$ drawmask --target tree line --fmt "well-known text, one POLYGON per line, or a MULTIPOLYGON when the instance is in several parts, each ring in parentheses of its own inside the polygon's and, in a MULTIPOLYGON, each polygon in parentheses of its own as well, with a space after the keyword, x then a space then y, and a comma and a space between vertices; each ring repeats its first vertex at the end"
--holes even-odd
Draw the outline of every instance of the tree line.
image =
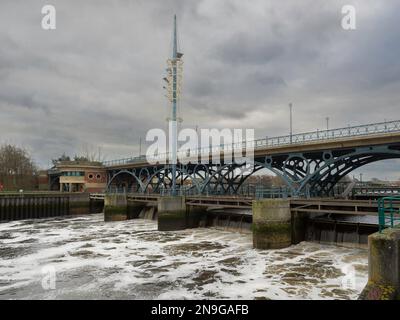
POLYGON ((9 144, 0 145, 0 191, 6 191, 8 190, 13 191, 21 189, 26 190, 35 190, 38 186, 38 169, 27 150, 9 144))
POLYGON ((78 161, 83 162, 87 161, 92 162, 102 162, 106 159, 102 153, 102 149, 101 147, 97 147, 97 148, 91 145, 87 144, 83 144, 82 146, 81 144, 79 155, 74 154, 76 155, 74 157, 70 157, 70 156, 64 153, 59 157, 55 159, 52 159, 53 166, 54 164, 55 166, 58 162, 65 161, 78 161))

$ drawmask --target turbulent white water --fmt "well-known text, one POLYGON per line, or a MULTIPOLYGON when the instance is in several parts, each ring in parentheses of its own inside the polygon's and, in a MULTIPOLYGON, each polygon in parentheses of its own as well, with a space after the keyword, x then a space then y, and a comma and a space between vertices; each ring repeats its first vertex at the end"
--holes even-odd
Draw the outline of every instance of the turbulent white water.
POLYGON ((158 232, 156 222, 141 219, 118 222, 104 222, 102 213, 83 217, 19 221, 0 224, 0 299, 205 299, 211 298, 244 299, 356 299, 367 281, 367 250, 354 249, 304 242, 286 249, 266 251, 252 249, 252 235, 203 228, 172 232, 158 232), (49 280, 53 269, 55 273, 55 289, 48 288, 49 280))

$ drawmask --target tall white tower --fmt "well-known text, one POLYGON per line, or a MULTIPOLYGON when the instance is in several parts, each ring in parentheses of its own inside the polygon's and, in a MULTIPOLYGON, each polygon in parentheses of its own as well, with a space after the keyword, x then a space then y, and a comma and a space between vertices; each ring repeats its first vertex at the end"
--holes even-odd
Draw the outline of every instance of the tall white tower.
POLYGON ((169 144, 170 148, 169 152, 168 163, 172 165, 172 195, 176 195, 176 177, 177 155, 177 103, 181 95, 182 73, 182 67, 183 63, 182 59, 183 53, 178 52, 177 29, 176 15, 174 15, 173 43, 172 58, 167 60, 168 67, 167 68, 167 76, 163 79, 166 83, 167 95, 168 100, 171 102, 172 108, 172 116, 169 122, 169 144))

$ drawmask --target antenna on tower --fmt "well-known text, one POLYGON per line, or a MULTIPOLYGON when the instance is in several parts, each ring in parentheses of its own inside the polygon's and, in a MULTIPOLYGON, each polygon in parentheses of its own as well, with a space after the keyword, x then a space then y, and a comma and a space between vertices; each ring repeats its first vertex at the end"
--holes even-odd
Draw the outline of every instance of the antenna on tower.
POLYGON ((168 163, 172 165, 172 195, 176 195, 176 176, 177 154, 177 103, 181 95, 182 73, 182 67, 183 63, 182 59, 183 53, 178 52, 177 27, 177 22, 176 15, 174 15, 173 36, 173 46, 172 57, 167 60, 167 75, 163 79, 166 83, 164 87, 167 91, 166 97, 170 102, 172 106, 172 116, 169 120, 169 144, 170 148, 169 152, 170 156, 168 163))

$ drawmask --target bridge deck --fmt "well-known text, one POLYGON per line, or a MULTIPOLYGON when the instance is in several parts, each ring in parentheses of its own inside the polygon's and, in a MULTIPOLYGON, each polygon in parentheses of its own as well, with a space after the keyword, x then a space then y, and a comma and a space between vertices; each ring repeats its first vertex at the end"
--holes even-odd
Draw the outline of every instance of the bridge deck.
MULTIPOLYGON (((400 138, 400 121, 389 121, 391 122, 376 123, 344 128, 340 128, 320 131, 300 133, 295 135, 265 138, 239 143, 239 148, 245 149, 246 145, 253 146, 255 156, 260 156, 298 152, 306 152, 330 149, 338 149, 398 143, 400 138)), ((178 152, 178 158, 197 163, 203 154, 209 155, 211 159, 211 154, 220 155, 227 151, 231 154, 233 146, 230 144, 226 145, 211 146, 206 148, 195 150, 191 156, 186 156, 186 152, 178 152)), ((107 169, 117 169, 148 166, 149 164, 144 154, 140 156, 102 162, 107 169)), ((158 163, 168 163, 169 154, 161 154, 152 158, 153 164, 158 163)))

